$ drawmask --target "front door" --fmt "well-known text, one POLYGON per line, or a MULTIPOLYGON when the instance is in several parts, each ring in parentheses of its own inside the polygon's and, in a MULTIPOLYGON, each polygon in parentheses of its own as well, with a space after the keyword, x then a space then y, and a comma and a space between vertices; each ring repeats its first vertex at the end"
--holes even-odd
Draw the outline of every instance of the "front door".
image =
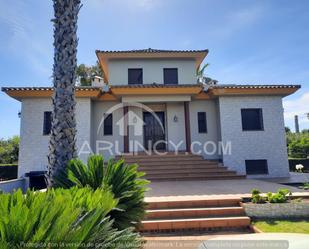
POLYGON ((164 150, 166 149, 165 136, 165 125, 164 112, 158 112, 152 113, 148 112, 144 112, 143 114, 144 128, 144 145, 146 150, 154 150, 152 149, 160 150, 164 150))

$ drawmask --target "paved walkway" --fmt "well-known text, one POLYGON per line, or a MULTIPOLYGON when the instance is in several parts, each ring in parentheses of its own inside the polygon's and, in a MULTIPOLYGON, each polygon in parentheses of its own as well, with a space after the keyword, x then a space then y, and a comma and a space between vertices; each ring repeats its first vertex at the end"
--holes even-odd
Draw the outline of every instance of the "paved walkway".
POLYGON ((229 248, 244 248, 259 249, 263 248, 272 249, 307 249, 309 242, 309 234, 277 233, 259 233, 257 234, 250 234, 228 235, 216 235, 194 236, 182 236, 166 237, 146 238, 147 242, 144 248, 146 249, 171 248, 194 249, 229 248))
POLYGON ((274 182, 279 183, 304 183, 309 182, 309 173, 304 173, 290 172, 290 177, 280 178, 274 178, 266 179, 266 181, 274 182))
POLYGON ((210 198, 237 197, 247 197, 251 196, 251 190, 255 188, 265 193, 270 192, 276 192, 280 188, 286 188, 290 190, 295 196, 309 195, 309 191, 307 191, 294 187, 280 184, 273 182, 259 180, 249 179, 240 179, 238 180, 220 180, 198 181, 179 181, 157 182, 151 182, 150 185, 151 190, 146 193, 146 200, 157 198, 175 197, 188 196, 206 196, 210 198))

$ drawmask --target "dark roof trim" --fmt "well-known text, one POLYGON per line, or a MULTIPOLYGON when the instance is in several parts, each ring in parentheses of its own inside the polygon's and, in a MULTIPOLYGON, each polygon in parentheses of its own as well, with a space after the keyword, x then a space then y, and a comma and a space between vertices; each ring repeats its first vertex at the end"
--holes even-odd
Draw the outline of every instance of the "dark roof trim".
POLYGON ((215 85, 208 87, 211 89, 272 89, 289 88, 297 88, 297 89, 301 88, 301 85, 227 85, 221 84, 223 85, 218 84, 220 85, 215 85))
POLYGON ((200 84, 181 84, 175 85, 161 84, 153 83, 151 84, 145 84, 127 85, 129 84, 123 85, 113 85, 109 86, 113 89, 118 88, 178 88, 195 87, 202 87, 202 85, 200 84))
POLYGON ((96 50, 96 53, 196 53, 207 52, 208 54, 208 49, 200 50, 169 50, 155 49, 150 48, 146 49, 128 50, 109 50, 111 51, 105 50, 96 50))
MULTIPOLYGON (((4 92, 9 91, 49 91, 55 89, 52 87, 2 87, 1 90, 2 91, 4 92)), ((102 88, 98 87, 76 87, 75 89, 78 91, 94 91, 99 90, 102 88)))

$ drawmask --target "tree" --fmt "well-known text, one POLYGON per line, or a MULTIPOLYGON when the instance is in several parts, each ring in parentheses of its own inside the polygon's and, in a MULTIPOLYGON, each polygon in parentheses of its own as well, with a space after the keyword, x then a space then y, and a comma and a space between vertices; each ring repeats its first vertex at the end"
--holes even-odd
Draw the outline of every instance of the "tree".
POLYGON ((79 0, 53 0, 54 13, 55 17, 52 21, 54 26, 54 54, 53 77, 54 92, 53 97, 53 115, 49 147, 48 164, 47 179, 49 188, 53 186, 53 178, 63 170, 71 159, 76 157, 76 147, 75 142, 76 138, 75 101, 75 86, 76 78, 77 56, 76 58, 78 41, 77 36, 77 23, 78 15, 81 5, 79 0))
POLYGON ((98 76, 103 77, 103 73, 100 66, 99 62, 97 60, 96 65, 91 66, 87 66, 84 64, 80 64, 77 68, 76 73, 79 78, 80 84, 82 86, 90 86, 92 81, 93 76, 98 76))
POLYGON ((292 130, 288 127, 285 127, 285 131, 286 133, 290 133, 291 131, 292 130))
POLYGON ((308 158, 309 156, 309 133, 304 130, 300 133, 286 132, 287 142, 288 150, 288 154, 290 158, 308 158))
POLYGON ((214 84, 214 85, 218 83, 218 81, 213 79, 209 77, 206 77, 205 74, 205 69, 211 64, 207 63, 205 65, 201 67, 201 66, 198 67, 196 71, 196 74, 198 83, 203 83, 211 85, 214 84))
POLYGON ((20 142, 19 136, 13 136, 13 137, 6 140, 2 139, 0 139, 0 164, 10 164, 17 163, 18 159, 19 147, 19 140, 20 142))

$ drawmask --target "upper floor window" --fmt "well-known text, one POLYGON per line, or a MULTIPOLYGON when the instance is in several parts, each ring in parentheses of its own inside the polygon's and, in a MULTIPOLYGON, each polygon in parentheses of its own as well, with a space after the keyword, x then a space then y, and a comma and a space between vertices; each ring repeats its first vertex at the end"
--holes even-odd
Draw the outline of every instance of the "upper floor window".
POLYGON ((108 113, 104 120, 104 135, 112 135, 113 133, 113 117, 111 113, 109 115, 108 113))
POLYGON ((178 69, 176 68, 164 68, 164 84, 178 84, 178 69))
POLYGON ((255 131, 262 130, 264 129, 263 124, 263 118, 262 109, 258 108, 251 108, 247 109, 241 109, 242 123, 242 127, 243 131, 255 131))
POLYGON ((128 84, 143 84, 143 70, 140 68, 136 68, 132 69, 128 69, 128 84))
POLYGON ((197 113, 198 115, 198 132, 201 133, 207 133, 207 125, 206 112, 199 112, 197 113))
POLYGON ((51 131, 52 116, 52 112, 48 111, 46 112, 44 112, 43 128, 43 135, 49 135, 51 131))

